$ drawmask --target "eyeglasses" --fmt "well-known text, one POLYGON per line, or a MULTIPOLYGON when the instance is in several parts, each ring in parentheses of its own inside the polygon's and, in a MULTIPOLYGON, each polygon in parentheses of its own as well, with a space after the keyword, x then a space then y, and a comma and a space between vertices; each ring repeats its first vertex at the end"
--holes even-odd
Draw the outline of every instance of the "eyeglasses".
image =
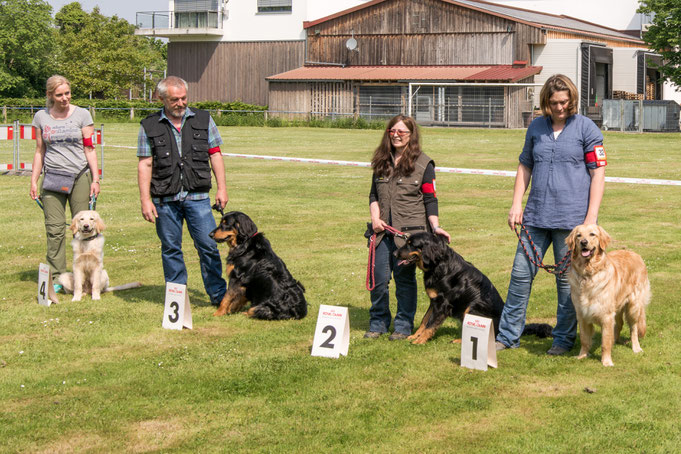
POLYGON ((393 129, 389 129, 387 130, 389 135, 394 135, 396 134, 401 137, 408 135, 412 132, 408 130, 393 129))

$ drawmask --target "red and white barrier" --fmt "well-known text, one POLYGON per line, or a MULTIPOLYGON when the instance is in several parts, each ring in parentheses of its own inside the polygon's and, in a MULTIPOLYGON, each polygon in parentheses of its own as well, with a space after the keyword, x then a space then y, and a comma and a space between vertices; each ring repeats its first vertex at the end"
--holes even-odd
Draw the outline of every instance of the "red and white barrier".
MULTIPOLYGON (((358 167, 371 167, 370 162, 360 162, 331 160, 284 157, 260 155, 237 154, 231 153, 222 153, 223 156, 240 158, 308 163, 334 165, 358 167)), ((510 171, 456 168, 436 167, 436 172, 464 174, 512 177, 516 177, 516 171, 510 171)), ((662 185, 681 186, 681 180, 642 179, 613 177, 606 177, 605 182, 653 185, 662 185)))
POLYGON ((14 126, 4 125, 0 127, 0 140, 14 140, 14 126))
POLYGON ((19 138, 22 139, 35 140, 36 138, 36 128, 30 125, 19 125, 19 138))

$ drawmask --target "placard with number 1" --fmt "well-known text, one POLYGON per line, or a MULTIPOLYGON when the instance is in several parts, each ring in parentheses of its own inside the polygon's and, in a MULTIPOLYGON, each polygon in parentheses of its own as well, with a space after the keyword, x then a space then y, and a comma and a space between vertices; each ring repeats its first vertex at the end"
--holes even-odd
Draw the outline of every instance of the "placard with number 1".
POLYGON ((462 328, 461 359, 461 366, 486 371, 488 366, 496 368, 497 366, 496 349, 494 335, 494 325, 492 319, 470 314, 466 314, 463 321, 462 328))

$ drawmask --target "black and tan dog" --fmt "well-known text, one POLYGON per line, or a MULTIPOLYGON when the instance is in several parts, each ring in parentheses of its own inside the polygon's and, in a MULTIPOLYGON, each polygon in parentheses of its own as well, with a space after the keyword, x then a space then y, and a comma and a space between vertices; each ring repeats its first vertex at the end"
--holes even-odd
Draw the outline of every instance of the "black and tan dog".
MULTIPOLYGON (((417 331, 407 338, 415 344, 423 344, 433 337, 435 333, 448 316, 463 320, 465 314, 478 315, 492 319, 494 323, 495 337, 499 330, 499 322, 505 303, 491 282, 483 273, 448 246, 446 240, 441 236, 430 233, 417 233, 408 237, 404 246, 396 251, 396 256, 404 262, 415 263, 423 272, 424 285, 430 301, 430 305, 417 331)), ((522 334, 532 334, 542 337, 550 336, 551 326, 547 324, 527 324, 522 334)))
POLYGON ((292 277, 284 262, 272 250, 270 243, 247 215, 241 212, 234 211, 224 214, 218 227, 209 234, 217 243, 226 242, 229 247, 229 253, 226 260, 228 285, 227 291, 217 310, 213 315, 217 316, 240 311, 250 300, 251 306, 246 315, 256 318, 268 320, 301 319, 307 315, 307 303, 305 299, 303 285, 292 277))

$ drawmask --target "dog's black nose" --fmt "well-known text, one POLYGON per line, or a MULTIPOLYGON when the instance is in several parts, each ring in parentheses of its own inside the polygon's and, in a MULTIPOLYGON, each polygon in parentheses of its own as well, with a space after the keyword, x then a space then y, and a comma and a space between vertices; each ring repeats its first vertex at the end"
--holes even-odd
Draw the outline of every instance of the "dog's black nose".
POLYGON ((588 245, 588 241, 586 239, 582 239, 580 242, 580 243, 583 247, 588 245))

